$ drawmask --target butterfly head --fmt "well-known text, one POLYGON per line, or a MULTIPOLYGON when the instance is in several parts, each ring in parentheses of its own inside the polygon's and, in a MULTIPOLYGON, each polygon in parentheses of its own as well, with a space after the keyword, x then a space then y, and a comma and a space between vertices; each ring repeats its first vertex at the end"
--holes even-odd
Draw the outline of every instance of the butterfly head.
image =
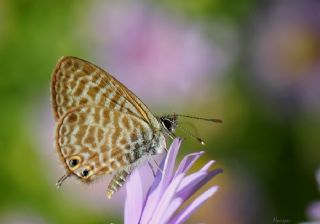
POLYGON ((222 123, 222 120, 213 118, 206 118, 191 116, 187 115, 177 114, 174 113, 174 114, 162 116, 158 118, 160 122, 165 133, 167 133, 171 138, 175 138, 175 137, 174 133, 176 128, 179 127, 182 131, 183 131, 189 136, 195 139, 200 143, 203 145, 205 145, 204 141, 202 139, 191 133, 180 125, 180 122, 178 127, 178 116, 179 117, 183 117, 188 118, 202 120, 217 123, 222 123))
POLYGON ((177 116, 174 114, 170 115, 161 116, 159 119, 160 123, 161 123, 162 127, 165 131, 166 132, 170 135, 174 133, 177 126, 177 116))

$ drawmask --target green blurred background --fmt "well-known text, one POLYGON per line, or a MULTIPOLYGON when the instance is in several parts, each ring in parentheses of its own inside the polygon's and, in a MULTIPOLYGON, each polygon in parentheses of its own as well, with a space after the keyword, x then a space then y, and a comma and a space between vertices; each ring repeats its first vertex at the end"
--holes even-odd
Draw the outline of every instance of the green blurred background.
POLYGON ((0 188, 0 223, 121 223, 123 219, 123 192, 110 201, 104 196, 107 179, 86 187, 69 179, 59 191, 54 184, 64 173, 53 147, 54 125, 50 104, 50 83, 51 73, 59 57, 66 55, 72 55, 94 62, 110 72, 138 95, 156 114, 176 112, 208 117, 217 117, 224 120, 223 125, 187 120, 182 124, 189 130, 206 140, 205 148, 188 137, 183 144, 181 156, 186 153, 206 149, 206 154, 199 163, 199 167, 212 158, 217 161, 215 167, 222 167, 225 171, 210 183, 222 186, 216 194, 190 218, 189 223, 272 223, 275 217, 288 220, 292 223, 312 220, 307 208, 311 202, 320 198, 314 174, 320 165, 320 13, 320 3, 311 0, 275 1, 240 0, 236 1, 210 0, 135 1, 54 1, 0 0, 0 98, 1 102, 0 117, 0 161, 4 170, 0 188))

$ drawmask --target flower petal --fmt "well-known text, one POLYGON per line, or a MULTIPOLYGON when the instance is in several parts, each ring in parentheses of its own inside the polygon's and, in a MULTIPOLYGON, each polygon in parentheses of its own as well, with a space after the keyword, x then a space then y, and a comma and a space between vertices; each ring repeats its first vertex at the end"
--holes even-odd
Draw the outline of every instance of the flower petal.
POLYGON ((205 179, 208 174, 207 172, 203 172, 199 171, 191 174, 185 177, 180 185, 178 190, 178 194, 181 194, 181 190, 182 191, 187 188, 187 189, 192 188, 198 184, 198 183, 204 179, 205 179))
MULTIPOLYGON (((176 192, 184 177, 184 174, 180 174, 178 177, 174 178, 174 179, 168 186, 168 187, 162 196, 161 199, 158 204, 156 210, 156 212, 150 221, 150 223, 165 223, 168 221, 163 219, 165 218, 165 214, 171 202, 174 197, 176 192)), ((168 220, 170 217, 167 217, 168 220)))
POLYGON ((173 172, 177 155, 179 151, 182 140, 182 139, 179 138, 174 140, 169 150, 164 166, 163 174, 161 182, 163 190, 164 189, 169 185, 169 184, 173 177, 173 172))
POLYGON ((184 187, 180 189, 179 190, 176 195, 179 197, 183 198, 185 201, 189 199, 194 193, 209 181, 215 176, 220 173, 222 173, 222 169, 217 169, 203 175, 201 173, 204 171, 197 172, 199 173, 192 174, 184 178, 183 182, 180 186, 184 187))
POLYGON ((207 171, 213 163, 216 163, 214 162, 216 161, 212 160, 210 161, 204 166, 199 170, 201 171, 207 171))
POLYGON ((166 222, 171 219, 173 214, 177 211, 179 207, 183 204, 184 200, 182 198, 178 197, 179 198, 174 198, 170 203, 168 206, 167 211, 165 213, 163 217, 163 220, 166 220, 166 222))
POLYGON ((214 186, 202 194, 198 197, 191 203, 180 212, 171 219, 168 223, 177 224, 185 222, 198 207, 202 204, 218 190, 218 186, 214 186))
POLYGON ((316 180, 318 185, 319 191, 320 189, 320 169, 318 169, 316 173, 316 180))
MULTIPOLYGON (((218 169, 208 172, 209 169, 214 162, 215 161, 210 161, 198 171, 185 177, 186 173, 196 161, 204 152, 193 153, 186 156, 180 164, 176 172, 174 172, 175 162, 181 143, 181 139, 175 139, 171 145, 167 155, 161 161, 160 168, 163 172, 158 171, 154 180, 144 200, 142 199, 138 202, 138 206, 136 209, 136 203, 132 203, 129 207, 129 203, 126 203, 126 210, 131 206, 136 214, 134 215, 126 211, 125 221, 128 223, 139 223, 143 224, 152 223, 167 223, 171 220, 170 223, 180 223, 189 217, 193 211, 201 205, 207 198, 211 196, 214 192, 210 190, 202 194, 197 198, 176 216, 177 211, 183 203, 187 200, 200 188, 216 175, 222 172, 222 169, 218 169)), ((139 175, 140 187, 141 191, 141 179, 139 175)))
POLYGON ((161 223, 166 223, 166 222, 187 199, 178 195, 180 194, 176 192, 178 192, 182 189, 188 188, 188 185, 192 185, 193 182, 199 182, 199 178, 201 182, 201 180, 208 174, 205 172, 198 172, 193 174, 192 174, 184 178, 176 191, 175 197, 168 206, 167 210, 166 211, 164 215, 163 213, 163 219, 161 223))
POLYGON ((320 220, 320 201, 316 201, 309 205, 309 206, 307 211, 308 215, 311 220, 320 220))
POLYGON ((167 181, 172 179, 172 174, 176 158, 176 156, 179 150, 181 142, 181 139, 175 139, 172 144, 166 157, 164 157, 162 162, 160 168, 164 168, 163 169, 162 173, 157 172, 156 179, 148 192, 147 196, 147 200, 145 203, 144 207, 144 211, 141 218, 141 223, 147 223, 150 219, 155 210, 156 207, 163 193, 167 186, 164 185, 164 180, 168 185, 167 181))
POLYGON ((138 169, 137 169, 133 171, 134 172, 130 175, 129 179, 126 184, 126 191, 127 195, 125 203, 125 210, 124 223, 127 224, 135 224, 139 223, 143 205, 143 199, 144 201, 143 195, 143 191, 140 174, 138 169))
MULTIPOLYGON (((158 171, 155 178, 153 183, 149 189, 146 196, 146 200, 143 207, 144 207, 140 223, 147 223, 148 221, 151 217, 153 213, 158 202, 160 193, 159 192, 160 185, 159 184, 161 180, 162 175, 161 171, 158 171)), ((165 155, 161 163, 160 168, 161 169, 163 170, 163 168, 165 161, 166 158, 165 155)))
POLYGON ((200 151, 202 152, 198 152, 190 154, 184 157, 176 171, 175 176, 179 175, 181 173, 186 173, 190 168, 196 161, 200 156, 204 154, 204 151, 200 151))
POLYGON ((148 198, 150 194, 151 195, 154 190, 158 187, 160 182, 162 178, 162 174, 164 165, 165 163, 166 157, 165 155, 162 159, 161 164, 160 162, 159 168, 156 173, 155 179, 154 180, 148 191, 147 196, 148 198))

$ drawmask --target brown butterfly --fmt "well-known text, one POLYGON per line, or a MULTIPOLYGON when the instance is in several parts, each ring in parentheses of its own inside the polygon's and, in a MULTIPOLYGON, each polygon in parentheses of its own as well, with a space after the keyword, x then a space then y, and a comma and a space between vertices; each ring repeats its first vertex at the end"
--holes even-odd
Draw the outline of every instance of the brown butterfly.
MULTIPOLYGON (((148 160, 154 155, 162 153, 166 148, 166 137, 175 138, 174 132, 177 125, 177 117, 181 116, 217 122, 222 122, 217 119, 208 119, 176 114, 156 117, 138 97, 107 72, 95 65, 79 58, 67 56, 59 60, 52 74, 51 89, 51 100, 54 116, 57 122, 55 134, 55 146, 61 160, 65 167, 66 173, 58 182, 59 187, 67 177, 72 175, 84 182, 89 183, 102 175, 115 173, 107 189, 107 194, 109 198, 121 187, 134 168, 142 162, 148 160)), ((202 143, 202 139, 196 138, 202 143)))

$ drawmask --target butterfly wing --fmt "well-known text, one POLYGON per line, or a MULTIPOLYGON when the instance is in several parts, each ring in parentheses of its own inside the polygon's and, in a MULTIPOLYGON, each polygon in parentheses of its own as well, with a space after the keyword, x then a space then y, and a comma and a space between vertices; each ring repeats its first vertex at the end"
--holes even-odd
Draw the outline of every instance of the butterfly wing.
POLYGON ((165 140, 162 132, 154 132, 148 123, 142 119, 130 114, 104 107, 83 106, 85 107, 78 107, 67 112, 61 118, 56 128, 56 149, 66 169, 68 174, 73 174, 84 182, 90 182, 99 176, 121 170, 131 170, 134 165, 140 160, 150 155, 154 155, 165 148, 165 140))
POLYGON ((137 116, 150 124, 155 128, 160 128, 159 122, 146 106, 144 105, 140 99, 110 74, 97 66, 91 63, 81 59, 69 56, 65 57, 62 57, 58 62, 52 74, 51 91, 51 98, 54 115, 57 121, 69 110, 80 106, 91 105, 106 107, 111 110, 115 110, 137 116))

